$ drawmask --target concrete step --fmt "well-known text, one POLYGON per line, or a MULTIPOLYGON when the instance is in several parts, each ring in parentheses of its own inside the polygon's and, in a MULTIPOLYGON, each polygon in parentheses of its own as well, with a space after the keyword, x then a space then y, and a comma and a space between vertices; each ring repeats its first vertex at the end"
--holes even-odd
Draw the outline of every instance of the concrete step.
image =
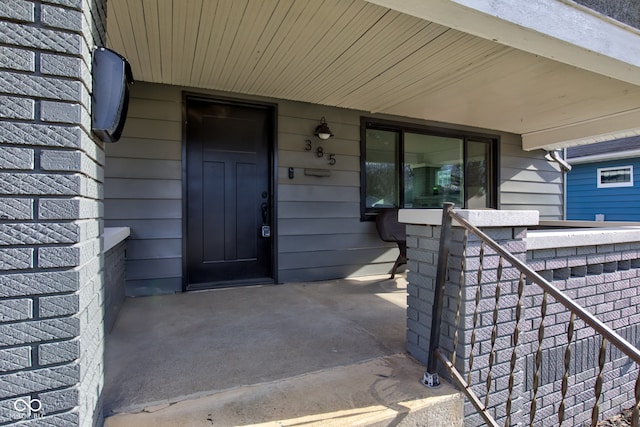
POLYGON ((172 402, 159 402, 137 410, 108 417, 105 421, 105 427, 220 426, 250 426, 271 427, 294 426, 402 426, 463 427, 463 396, 450 385, 444 384, 435 389, 428 389, 420 383, 424 367, 406 354, 397 354, 371 360, 357 364, 318 371, 276 381, 237 387, 194 398, 172 402))

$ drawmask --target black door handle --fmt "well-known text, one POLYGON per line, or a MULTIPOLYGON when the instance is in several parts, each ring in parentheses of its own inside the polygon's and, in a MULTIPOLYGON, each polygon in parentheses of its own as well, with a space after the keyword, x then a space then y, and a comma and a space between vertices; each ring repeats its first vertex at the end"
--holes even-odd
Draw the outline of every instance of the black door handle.
POLYGON ((262 215, 262 219, 263 225, 265 225, 267 224, 267 220, 268 204, 265 202, 261 204, 262 215))

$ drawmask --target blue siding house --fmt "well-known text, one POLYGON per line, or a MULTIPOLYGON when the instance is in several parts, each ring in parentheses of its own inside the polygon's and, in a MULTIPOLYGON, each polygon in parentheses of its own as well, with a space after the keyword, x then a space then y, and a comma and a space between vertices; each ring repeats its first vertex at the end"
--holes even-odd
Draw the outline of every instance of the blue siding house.
POLYGON ((574 168, 567 174, 566 183, 566 220, 640 221, 640 138, 638 136, 586 146, 568 148, 567 158, 574 168))

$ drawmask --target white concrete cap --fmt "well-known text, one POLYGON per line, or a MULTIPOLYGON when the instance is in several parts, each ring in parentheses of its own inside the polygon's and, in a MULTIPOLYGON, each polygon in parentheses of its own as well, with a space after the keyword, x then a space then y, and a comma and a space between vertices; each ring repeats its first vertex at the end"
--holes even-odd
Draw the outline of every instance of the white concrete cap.
POLYGON ((103 235, 104 245, 103 252, 105 252, 112 248, 125 239, 130 235, 130 227, 105 227, 103 235))
MULTIPOLYGON (((538 225, 539 221, 539 212, 531 210, 473 210, 455 209, 455 212, 475 226, 480 227, 500 227, 529 226, 538 225)), ((442 209, 400 209, 398 217, 400 222, 409 224, 430 225, 440 225, 442 222, 442 209)), ((459 225, 454 220, 453 225, 459 225)))
POLYGON ((636 242, 640 241, 640 227, 634 227, 599 228, 581 229, 532 230, 528 231, 526 239, 527 245, 527 249, 531 250, 536 249, 543 249, 563 247, 571 247, 636 242))

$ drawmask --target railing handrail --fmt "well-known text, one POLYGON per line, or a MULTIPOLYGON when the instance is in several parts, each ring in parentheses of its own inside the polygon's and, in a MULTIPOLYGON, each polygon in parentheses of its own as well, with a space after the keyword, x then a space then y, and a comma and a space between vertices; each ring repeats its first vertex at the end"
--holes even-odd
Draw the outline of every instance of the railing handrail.
POLYGON ((502 247, 494 240, 452 209, 445 209, 452 218, 487 244, 520 271, 525 273, 527 277, 534 282, 571 312, 580 318, 635 362, 640 365, 640 350, 635 347, 622 337, 561 291, 524 263, 502 247))

